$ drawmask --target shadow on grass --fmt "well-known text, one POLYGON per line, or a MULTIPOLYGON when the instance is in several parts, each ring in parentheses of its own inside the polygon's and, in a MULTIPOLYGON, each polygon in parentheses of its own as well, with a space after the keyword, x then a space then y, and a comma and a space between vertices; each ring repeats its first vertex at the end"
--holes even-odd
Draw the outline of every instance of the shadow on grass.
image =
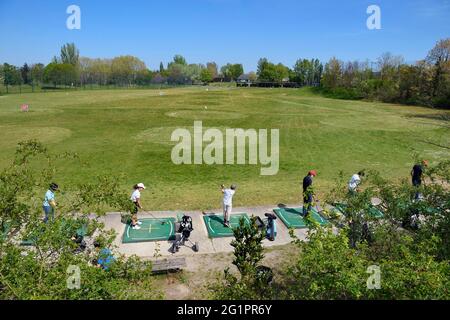
POLYGON ((432 120, 436 120, 450 122, 450 114, 444 113, 431 113, 429 114, 412 114, 406 115, 406 117, 411 118, 415 118, 432 120))

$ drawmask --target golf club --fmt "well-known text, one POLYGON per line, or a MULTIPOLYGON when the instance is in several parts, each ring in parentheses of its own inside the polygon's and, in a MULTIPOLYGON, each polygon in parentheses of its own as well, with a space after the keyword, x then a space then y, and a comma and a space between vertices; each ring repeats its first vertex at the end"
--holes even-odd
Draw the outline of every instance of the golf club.
POLYGON ((315 206, 318 213, 320 213, 324 210, 320 207, 320 200, 316 199, 315 202, 315 206))
POLYGON ((149 211, 144 211, 149 214, 152 218, 161 222, 161 225, 164 225, 168 222, 166 221, 165 221, 159 218, 157 218, 149 211))

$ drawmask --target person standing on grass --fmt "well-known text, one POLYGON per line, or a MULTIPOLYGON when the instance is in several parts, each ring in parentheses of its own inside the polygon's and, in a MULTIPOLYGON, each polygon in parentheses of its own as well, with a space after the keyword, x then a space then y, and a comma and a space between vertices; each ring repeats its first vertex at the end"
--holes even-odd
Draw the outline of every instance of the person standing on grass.
POLYGON ((43 221, 46 223, 48 222, 49 218, 53 221, 55 215, 56 205, 55 197, 55 193, 59 188, 59 186, 55 183, 51 183, 45 195, 43 203, 43 208, 45 216, 43 221))
POLYGON ((135 185, 133 189, 134 189, 131 196, 131 200, 134 204, 133 210, 132 212, 131 223, 132 229, 138 230, 142 227, 139 226, 143 223, 142 222, 138 220, 137 214, 140 208, 141 209, 142 209, 141 200, 141 191, 146 189, 145 185, 143 183, 139 183, 135 185))
MULTIPOLYGON (((422 177, 424 170, 428 165, 429 164, 427 160, 422 160, 421 164, 415 164, 412 169, 411 173, 412 181, 412 185, 418 189, 421 186, 422 182, 422 177)), ((420 198, 420 193, 417 191, 415 194, 415 198, 416 200, 420 198)))
POLYGON ((362 179, 365 175, 364 171, 359 171, 358 173, 353 175, 350 180, 348 184, 348 188, 349 192, 351 195, 355 195, 358 191, 358 187, 360 184, 362 179))
POLYGON ((303 215, 305 218, 309 214, 311 210, 314 197, 314 193, 312 189, 313 179, 313 178, 317 176, 317 172, 314 170, 310 170, 312 171, 309 171, 307 176, 304 177, 303 182, 303 215))
POLYGON ((223 206, 224 222, 224 226, 231 228, 230 221, 230 217, 232 210, 232 199, 235 193, 236 189, 236 185, 233 184, 229 189, 226 189, 224 185, 222 183, 221 188, 221 190, 223 194, 223 206))

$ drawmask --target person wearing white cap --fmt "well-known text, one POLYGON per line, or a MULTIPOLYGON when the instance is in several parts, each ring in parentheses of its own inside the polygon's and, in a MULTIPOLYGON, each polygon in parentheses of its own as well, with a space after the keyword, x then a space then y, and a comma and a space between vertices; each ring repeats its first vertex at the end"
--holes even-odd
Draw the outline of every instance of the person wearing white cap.
POLYGON ((132 229, 138 230, 142 227, 138 226, 142 224, 142 222, 138 220, 137 214, 139 209, 142 209, 141 200, 140 202, 141 195, 141 191, 147 188, 145 186, 143 183, 137 183, 133 188, 133 192, 131 196, 131 200, 134 204, 134 206, 131 219, 131 223, 132 229))

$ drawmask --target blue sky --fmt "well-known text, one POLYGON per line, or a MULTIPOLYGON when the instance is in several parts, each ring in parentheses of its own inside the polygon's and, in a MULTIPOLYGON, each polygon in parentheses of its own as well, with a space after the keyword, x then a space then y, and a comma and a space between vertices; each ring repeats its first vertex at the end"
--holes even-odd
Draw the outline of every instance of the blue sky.
POLYGON ((189 63, 203 63, 214 60, 220 65, 230 62, 243 63, 246 71, 255 70, 258 58, 263 57, 292 66, 298 58, 318 58, 325 61, 334 56, 344 60, 374 60, 385 51, 403 55, 408 63, 423 58, 439 39, 450 37, 450 0, 344 0, 340 1, 322 0, 309 1, 297 0, 151 0, 108 1, 104 0, 42 0, 38 1, 20 0, 0 0, 0 63, 7 62, 17 65, 40 62, 47 64, 65 42, 75 42, 82 56, 95 57, 111 57, 128 54, 134 55, 144 60, 149 68, 156 69, 162 60, 165 64, 177 53, 184 55, 189 63), (381 7, 382 30, 368 30, 366 26, 367 15, 366 10, 371 3, 381 7), (67 7, 73 3, 81 8, 81 30, 70 30, 66 29, 67 7))

